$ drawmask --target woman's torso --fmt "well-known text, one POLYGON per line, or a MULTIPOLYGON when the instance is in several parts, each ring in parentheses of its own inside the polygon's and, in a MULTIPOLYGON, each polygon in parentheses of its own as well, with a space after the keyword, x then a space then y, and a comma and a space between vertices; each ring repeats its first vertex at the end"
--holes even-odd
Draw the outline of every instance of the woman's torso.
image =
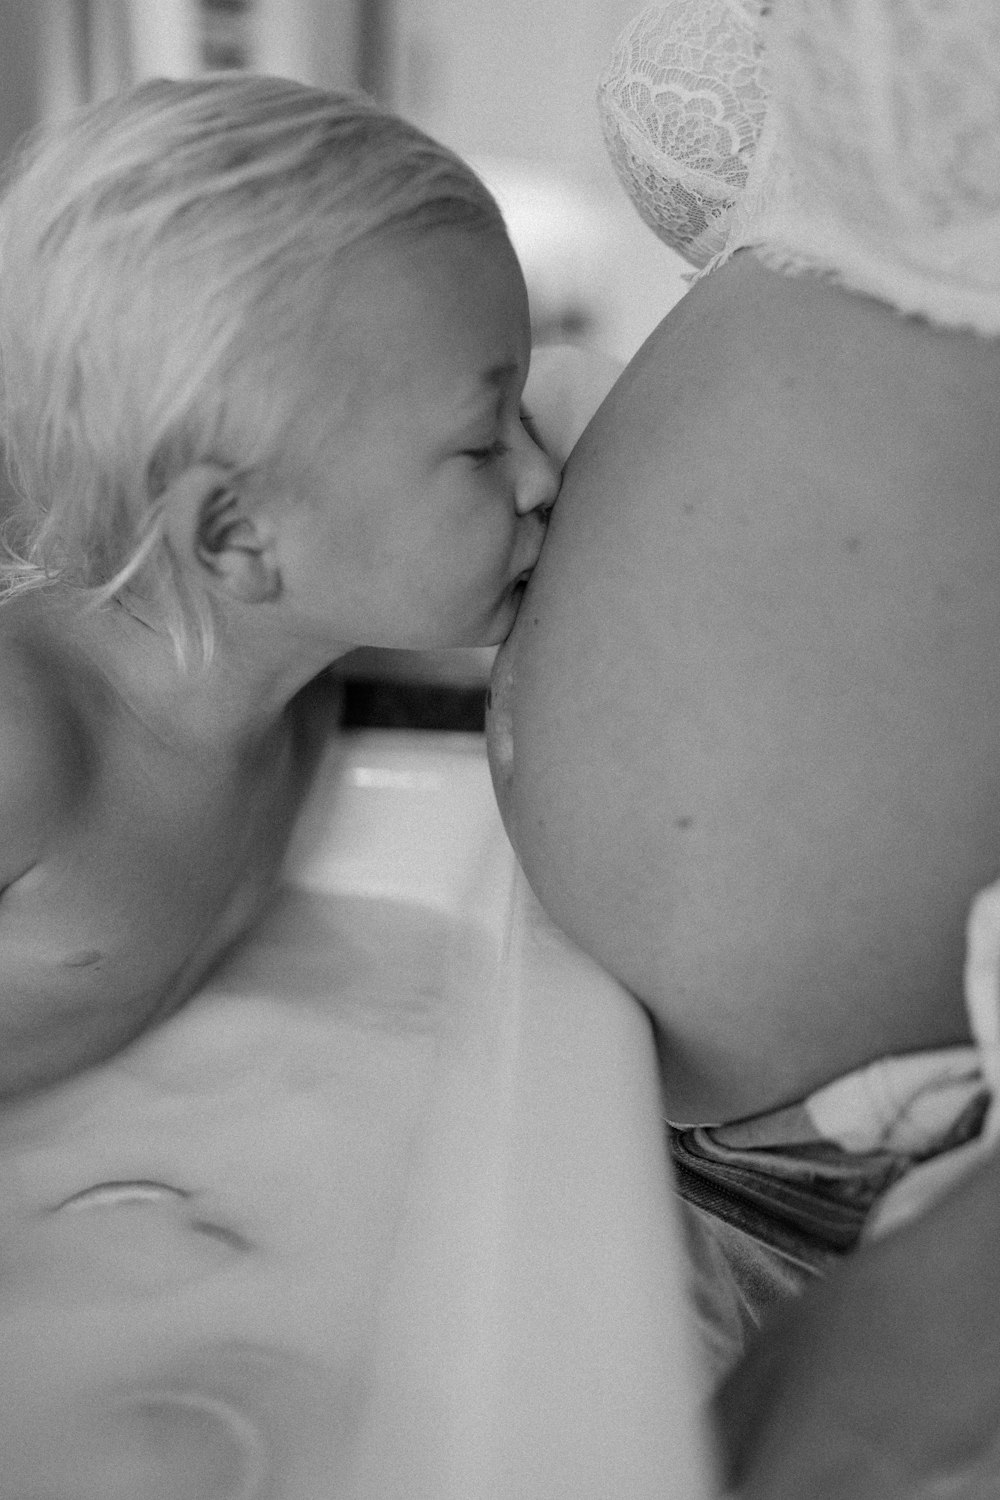
POLYGON ((782 278, 743 253, 692 289, 646 344, 584 435, 570 462, 548 539, 495 679, 507 678, 515 773, 496 777, 505 817, 530 881, 552 916, 647 1005, 660 1032, 668 1110, 678 1119, 728 1119, 783 1103, 874 1057, 967 1038, 962 986, 965 918, 971 898, 1000 867, 1000 587, 1000 426, 1000 348, 969 333, 942 333, 810 277, 782 278))

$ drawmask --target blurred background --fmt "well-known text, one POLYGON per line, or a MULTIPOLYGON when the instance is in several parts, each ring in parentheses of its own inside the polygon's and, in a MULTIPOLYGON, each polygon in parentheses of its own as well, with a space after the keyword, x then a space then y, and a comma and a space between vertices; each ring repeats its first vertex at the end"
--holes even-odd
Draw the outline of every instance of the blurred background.
MULTIPOLYGON (((0 159, 34 125, 152 74, 178 77, 221 67, 271 72, 330 88, 363 88, 471 160, 500 202, 526 274, 536 342, 566 341, 597 347, 626 361, 685 290, 683 262, 656 239, 634 213, 606 158, 595 103, 596 86, 618 32, 646 0, 3 0, 0 4, 0 159)), ((344 664, 348 721, 466 729, 481 726, 483 691, 492 653, 475 651, 422 654, 359 652, 344 664)))

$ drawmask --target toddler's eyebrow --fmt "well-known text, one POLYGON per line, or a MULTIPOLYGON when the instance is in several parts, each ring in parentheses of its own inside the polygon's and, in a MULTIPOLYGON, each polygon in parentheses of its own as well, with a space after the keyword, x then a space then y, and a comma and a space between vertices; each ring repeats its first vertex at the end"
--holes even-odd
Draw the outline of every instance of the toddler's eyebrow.
POLYGON ((482 373, 482 383, 488 387, 499 388, 507 381, 518 373, 518 366, 513 362, 495 366, 482 373))
POLYGON ((478 410, 483 398, 483 393, 496 392, 499 406, 500 396, 506 384, 518 374, 518 366, 513 361, 493 366, 482 372, 478 386, 467 388, 460 402, 461 411, 465 412, 473 408, 478 410))

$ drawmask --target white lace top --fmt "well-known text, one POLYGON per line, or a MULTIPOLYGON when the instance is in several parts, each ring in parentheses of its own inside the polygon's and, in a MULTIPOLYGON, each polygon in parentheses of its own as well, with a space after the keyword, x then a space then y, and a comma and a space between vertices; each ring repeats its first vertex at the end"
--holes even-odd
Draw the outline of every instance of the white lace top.
POLYGON ((709 270, 740 247, 750 247, 769 264, 784 271, 816 270, 907 312, 944 324, 1000 335, 1000 3, 996 0, 774 0, 670 0, 644 9, 623 33, 600 87, 601 116, 611 156, 640 213, 664 240, 696 266, 709 270))

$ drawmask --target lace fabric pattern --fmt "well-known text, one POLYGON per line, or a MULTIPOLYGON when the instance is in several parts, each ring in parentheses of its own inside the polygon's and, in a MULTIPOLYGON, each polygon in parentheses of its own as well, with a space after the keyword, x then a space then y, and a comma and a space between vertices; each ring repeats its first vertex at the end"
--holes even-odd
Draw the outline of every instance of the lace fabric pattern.
POLYGON ((731 209, 743 191, 767 104, 758 34, 762 0, 674 0, 642 10, 620 36, 598 90, 602 127, 610 156, 641 217, 668 245, 695 266, 706 266, 725 246, 731 209))
POLYGON ((787 0, 777 8, 769 43, 772 103, 747 193, 732 222, 725 253, 750 243, 766 262, 785 270, 818 269, 844 285, 943 326, 965 326, 989 335, 1000 333, 1000 9, 993 0, 787 0))
POLYGON ((600 108, 612 158, 645 220, 692 262, 709 271, 740 248, 751 247, 767 265, 791 273, 813 271, 931 322, 1000 335, 1000 7, 995 0, 781 0, 771 11, 748 0, 676 0, 644 10, 624 33, 600 90, 600 108), (693 88, 686 87, 695 58, 702 63, 693 88), (722 143, 728 129, 739 144, 729 151, 722 143))

